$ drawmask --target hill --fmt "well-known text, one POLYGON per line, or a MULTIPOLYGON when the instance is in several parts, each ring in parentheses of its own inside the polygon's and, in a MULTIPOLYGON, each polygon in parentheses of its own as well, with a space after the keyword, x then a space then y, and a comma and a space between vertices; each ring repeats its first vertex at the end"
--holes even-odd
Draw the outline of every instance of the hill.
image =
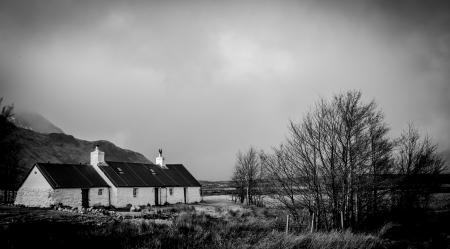
POLYGON ((21 182, 30 168, 37 162, 66 163, 90 163, 90 153, 97 144, 105 152, 105 160, 116 161, 149 163, 150 162, 146 157, 139 153, 129 150, 121 148, 106 140, 92 141, 81 140, 69 135, 61 133, 52 133, 48 134, 40 133, 27 129, 17 127, 8 137, 17 142, 21 148, 19 154, 19 170, 20 172, 18 182, 21 182))
POLYGON ((31 130, 41 133, 49 134, 50 133, 64 133, 63 130, 58 127, 41 115, 37 113, 29 112, 18 112, 11 118, 11 122, 15 124, 18 128, 19 127, 26 129, 31 130))

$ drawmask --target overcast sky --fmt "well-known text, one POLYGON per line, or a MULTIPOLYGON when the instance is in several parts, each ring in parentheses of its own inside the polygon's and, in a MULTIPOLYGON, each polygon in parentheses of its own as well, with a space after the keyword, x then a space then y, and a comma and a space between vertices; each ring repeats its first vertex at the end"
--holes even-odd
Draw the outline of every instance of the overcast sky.
POLYGON ((158 148, 162 147, 168 163, 184 163, 199 180, 224 180, 231 176, 237 151, 253 146, 267 150, 283 141, 286 135, 288 120, 299 120, 317 99, 352 89, 362 90, 365 100, 375 99, 386 115, 386 122, 391 126, 391 135, 395 136, 412 121, 446 150, 450 147, 450 6, 433 1, 367 1, 133 1, 125 2, 103 1, 14 1, 0 1, 0 95, 5 97, 7 103, 14 102, 18 109, 37 111, 68 133, 86 140, 104 139, 142 153, 153 161, 158 148))

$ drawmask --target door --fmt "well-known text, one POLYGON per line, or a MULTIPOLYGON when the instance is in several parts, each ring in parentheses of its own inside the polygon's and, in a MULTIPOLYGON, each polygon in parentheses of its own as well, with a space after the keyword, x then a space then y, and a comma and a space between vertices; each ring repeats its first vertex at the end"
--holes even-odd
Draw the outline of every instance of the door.
POLYGON ((184 203, 187 203, 187 189, 185 186, 184 191, 184 203))
POLYGON ((81 191, 82 197, 82 207, 87 208, 89 207, 89 189, 82 189, 82 193, 81 191))
POLYGON ((159 188, 155 188, 155 192, 154 190, 155 194, 155 206, 158 206, 159 204, 159 188))

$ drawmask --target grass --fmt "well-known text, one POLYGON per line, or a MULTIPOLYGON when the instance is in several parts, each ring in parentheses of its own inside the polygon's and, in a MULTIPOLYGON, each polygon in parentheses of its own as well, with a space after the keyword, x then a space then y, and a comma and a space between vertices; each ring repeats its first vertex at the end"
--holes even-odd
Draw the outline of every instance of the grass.
POLYGON ((145 210, 138 215, 108 216, 104 215, 71 213, 53 210, 10 207, 0 207, 0 234, 1 248, 28 248, 32 247, 55 248, 168 248, 205 248, 260 249, 264 248, 299 249, 329 249, 333 248, 352 249, 366 248, 370 249, 383 248, 388 249, 425 248, 450 248, 450 231, 448 226, 450 219, 450 212, 428 215, 422 221, 419 216, 410 219, 411 224, 389 223, 377 231, 371 234, 353 233, 349 231, 340 232, 308 233, 308 227, 300 226, 292 230, 287 236, 284 232, 286 215, 283 211, 258 207, 236 209, 222 206, 217 207, 201 205, 178 205, 145 210))
POLYGON ((367 235, 359 235, 348 232, 311 233, 299 235, 286 235, 274 232, 255 245, 255 248, 296 248, 325 249, 346 248, 350 249, 379 248, 384 248, 383 242, 378 237, 367 235))
MULTIPOLYGON (((227 211, 222 208, 215 210, 222 215, 216 217, 200 212, 188 206, 179 207, 160 210, 159 214, 164 217, 170 216, 172 222, 168 225, 159 225, 146 218, 120 220, 113 218, 107 219, 103 217, 102 223, 88 222, 77 222, 82 215, 72 215, 70 219, 58 218, 59 219, 42 218, 43 211, 39 212, 41 218, 28 218, 1 223, 0 238, 2 242, 2 248, 27 248, 34 247, 57 248, 198 248, 231 248, 236 249, 253 248, 257 249, 262 248, 349 248, 385 248, 384 241, 373 235, 355 234, 349 232, 313 233, 300 233, 285 235, 283 231, 284 227, 283 213, 275 210, 266 210, 257 208, 238 211, 227 211)), ((54 217, 57 212, 51 211, 54 217)))

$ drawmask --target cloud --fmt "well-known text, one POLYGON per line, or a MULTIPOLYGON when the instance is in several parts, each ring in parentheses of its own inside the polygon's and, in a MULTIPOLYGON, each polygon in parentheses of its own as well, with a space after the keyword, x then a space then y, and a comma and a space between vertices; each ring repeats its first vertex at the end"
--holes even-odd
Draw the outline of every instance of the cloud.
POLYGON ((288 119, 298 120, 317 99, 350 89, 362 90, 367 101, 374 98, 386 114, 386 122, 391 125, 393 137, 411 121, 441 144, 443 149, 450 148, 450 88, 449 84, 450 52, 450 23, 448 3, 415 1, 288 1, 271 2, 251 1, 173 1, 169 2, 127 1, 54 1, 44 3, 40 1, 1 1, 0 6, 0 93, 23 109, 35 109, 69 133, 85 139, 107 139, 143 153, 152 160, 158 148, 163 147, 169 162, 184 162, 199 179, 226 179, 231 175, 236 152, 251 145, 267 149, 283 140, 288 119))
POLYGON ((293 59, 288 52, 281 49, 268 47, 261 44, 242 35, 231 33, 222 33, 218 35, 218 40, 217 42, 219 55, 223 62, 223 66, 221 75, 232 78, 231 80, 248 75, 261 78, 288 77, 293 71, 295 66, 293 59))

